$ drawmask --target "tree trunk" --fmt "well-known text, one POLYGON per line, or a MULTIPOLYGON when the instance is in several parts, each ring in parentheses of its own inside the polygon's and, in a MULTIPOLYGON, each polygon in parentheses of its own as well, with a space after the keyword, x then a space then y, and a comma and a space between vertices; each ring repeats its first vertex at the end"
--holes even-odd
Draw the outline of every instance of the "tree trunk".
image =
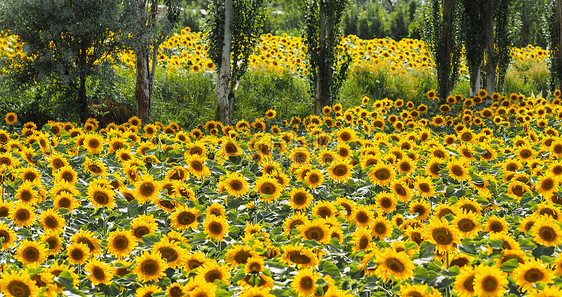
POLYGON ((318 74, 316 78, 315 107, 315 115, 322 115, 322 108, 327 105, 330 105, 331 101, 331 85, 333 73, 332 69, 333 63, 333 56, 330 52, 330 42, 334 42, 335 33, 330 28, 333 22, 333 16, 332 9, 329 5, 328 1, 324 0, 319 0, 319 59, 318 74))
POLYGON ((78 95, 81 107, 81 120, 84 124, 89 117, 89 109, 86 91, 86 76, 85 74, 81 74, 79 80, 79 86, 78 95))
POLYGON ((441 104, 445 103, 446 97, 452 93, 452 84, 450 76, 451 68, 451 63, 453 43, 452 26, 453 28, 453 0, 444 0, 442 12, 443 14, 443 20, 441 30, 441 37, 442 43, 438 47, 439 55, 438 60, 439 65, 438 74, 442 77, 438 79, 439 81, 439 95, 441 104))
POLYGON ((225 0, 225 14, 224 37, 222 52, 221 63, 218 70, 217 84, 215 90, 215 102, 216 106, 215 115, 215 119, 221 122, 225 125, 229 125, 231 120, 231 106, 229 98, 229 85, 231 70, 230 60, 232 37, 233 7, 233 0, 225 0))
MULTIPOLYGON (((558 65, 559 69, 562 68, 562 0, 557 0, 557 4, 558 25, 558 35, 559 33, 558 40, 558 46, 557 44, 558 52, 558 58, 559 60, 558 65)), ((558 77, 559 86, 559 90, 562 90, 562 77, 558 77)), ((557 72, 560 73, 560 71, 557 72)))
POLYGON ((474 69, 471 69, 470 76, 470 88, 471 88, 470 92, 470 96, 472 97, 476 96, 481 87, 481 71, 479 67, 474 67, 474 69))
MULTIPOLYGON (((141 119, 142 123, 148 124, 151 120, 151 111, 150 107, 151 99, 152 92, 153 78, 150 71, 149 59, 147 49, 136 50, 136 83, 135 96, 137 104, 137 116, 141 119)), ((153 65, 155 62, 153 60, 153 65)))
MULTIPOLYGON (((492 5, 491 1, 486 1, 485 18, 485 25, 486 55, 486 90, 489 96, 496 92, 496 72, 498 61, 497 61, 495 45, 494 26, 494 14, 492 5)), ((485 101, 489 104, 491 104, 490 100, 485 101)))

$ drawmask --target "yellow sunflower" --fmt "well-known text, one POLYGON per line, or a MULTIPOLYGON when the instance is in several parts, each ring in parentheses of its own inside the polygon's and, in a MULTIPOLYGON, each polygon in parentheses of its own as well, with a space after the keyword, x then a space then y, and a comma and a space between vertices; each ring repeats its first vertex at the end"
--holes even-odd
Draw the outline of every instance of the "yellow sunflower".
POLYGON ((318 201, 314 206, 312 210, 313 217, 314 216, 319 216, 325 219, 331 218, 335 218, 337 211, 336 207, 329 201, 318 201))
POLYGON ((364 205, 358 205, 353 211, 351 215, 351 219, 353 223, 354 224, 360 227, 367 227, 372 222, 374 218, 374 214, 373 213, 369 207, 364 205))
POLYGON ((166 261, 167 267, 174 269, 181 266, 185 261, 186 251, 181 247, 179 243, 174 241, 170 241, 163 237, 160 241, 153 245, 151 249, 152 253, 160 253, 161 257, 166 261))
POLYGON ((460 239, 459 232, 455 226, 449 223, 445 220, 434 218, 429 223, 425 228, 423 236, 426 240, 432 244, 436 245, 435 249, 438 252, 443 253, 454 250, 456 249, 456 245, 460 244, 460 239))
POLYGON ((114 191, 100 185, 91 184, 88 188, 88 197, 95 209, 102 207, 106 207, 109 209, 113 209, 116 205, 114 199, 115 192, 114 191))
POLYGON ((379 163, 374 165, 372 169, 370 170, 368 174, 371 181, 375 184, 381 186, 389 186, 393 179, 394 179, 395 173, 394 169, 389 165, 388 165, 381 162, 379 163))
POLYGON ((302 210, 307 208, 311 203, 313 199, 313 195, 309 193, 307 189, 300 187, 302 188, 295 188, 290 192, 290 196, 289 201, 291 208, 297 210, 302 210))
POLYGON ((557 191, 559 187, 559 181, 555 176, 550 173, 545 174, 539 178, 535 185, 535 191, 540 194, 544 197, 549 197, 554 194, 553 193, 557 191))
POLYGON ((15 252, 14 258, 18 260, 27 266, 31 268, 38 267, 47 257, 47 248, 43 244, 43 243, 25 240, 20 243, 16 253, 15 252))
POLYGON ((345 182, 349 179, 353 172, 353 169, 349 162, 345 159, 341 159, 339 158, 334 161, 331 162, 330 165, 327 170, 331 179, 339 183, 341 182, 345 182))
POLYGON ((386 191, 381 191, 376 195, 375 200, 375 204, 385 213, 391 213, 395 211, 397 205, 397 201, 395 196, 386 191))
POLYGON ((165 262, 162 258, 160 253, 149 253, 148 251, 144 251, 140 256, 135 257, 135 266, 133 271, 141 282, 157 281, 161 278, 165 276, 165 270, 167 266, 165 262))
POLYGON ((221 182, 219 186, 222 185, 229 195, 238 198, 243 196, 249 191, 249 187, 247 182, 243 176, 237 172, 231 172, 221 182))
POLYGON ((206 157, 198 155, 191 155, 186 157, 185 161, 188 165, 188 166, 190 173, 197 177, 199 179, 210 176, 211 172, 209 168, 205 165, 206 157))
POLYGON ((67 255, 67 259, 70 264, 83 264, 89 259, 91 254, 89 249, 87 245, 82 243, 75 242, 66 247, 67 255))
POLYGON ((13 113, 14 112, 10 112, 5 115, 5 121, 8 125, 12 125, 16 124, 18 120, 17 118, 17 114, 13 113))
POLYGON ((229 283, 230 276, 228 267, 225 265, 219 265, 216 260, 210 260, 205 263, 198 269, 196 279, 203 281, 207 283, 213 283, 217 280, 222 282, 226 284, 230 284, 229 283))
POLYGON ((70 240, 75 243, 81 243, 86 245, 91 253, 96 255, 101 253, 101 249, 99 241, 99 239, 95 238, 93 232, 89 230, 86 230, 80 229, 80 231, 72 236, 70 240))
POLYGON ((160 193, 160 183, 154 180, 151 175, 144 175, 141 180, 135 182, 135 189, 136 199, 139 203, 154 202, 160 193))
POLYGON ((136 248, 137 242, 133 235, 132 235, 130 230, 116 230, 109 233, 107 246, 108 252, 118 258, 125 257, 129 255, 136 248))
POLYGON ((104 147, 104 139, 101 135, 92 133, 86 135, 83 142, 83 146, 89 154, 98 154, 102 152, 104 147))
POLYGON ((281 187, 275 178, 270 175, 263 175, 255 181, 255 190, 261 194, 261 198, 265 201, 270 203, 275 200, 280 196, 282 191, 281 187))
POLYGON ((353 234, 353 238, 351 241, 352 244, 354 244, 353 249, 354 251, 367 250, 371 247, 371 242, 372 238, 371 233, 366 228, 360 227, 353 234))
POLYGON ((546 216, 542 216, 534 222, 531 229, 531 233, 534 237, 534 241, 544 246, 556 246, 562 243, 562 230, 558 222, 554 219, 550 217, 546 216))
POLYGON ((297 227, 302 237, 307 240, 314 240, 319 243, 324 243, 326 244, 331 240, 328 226, 326 224, 324 219, 315 219, 315 220, 307 222, 297 227))
POLYGON ((471 297, 475 295, 474 286, 474 282, 475 272, 473 267, 469 266, 467 268, 463 268, 460 272, 455 279, 454 286, 455 291, 457 292, 459 297, 471 297))
POLYGON ((463 211, 455 215, 455 219, 450 223, 455 226, 464 238, 474 238, 479 232, 481 228, 481 225, 479 221, 479 217, 474 212, 463 211))
POLYGON ((171 227, 175 229, 180 229, 187 230, 190 228, 197 229, 198 222, 197 219, 200 213, 199 210, 182 205, 178 208, 170 215, 171 223, 171 227))
POLYGON ((314 189, 315 188, 319 187, 324 181, 324 176, 322 172, 318 169, 312 169, 307 172, 304 180, 306 185, 310 188, 314 189))
POLYGON ((61 168, 55 173, 55 181, 66 181, 67 183, 74 184, 76 183, 78 179, 78 175, 72 167, 72 166, 68 165, 61 168))
POLYGON ((65 219, 59 214, 57 210, 53 209, 47 209, 40 214, 40 218, 39 220, 43 226, 45 230, 49 230, 54 232, 56 233, 60 233, 62 232, 65 225, 65 219))
POLYGON ((9 248, 13 247, 17 238, 16 232, 12 229, 4 224, 4 223, 0 222, 0 241, 2 245, 1 248, 2 251, 6 251, 9 248))
POLYGON ((85 267, 85 271, 89 274, 88 277, 91 281, 94 286, 98 286, 100 284, 109 284, 114 275, 113 268, 108 264, 97 259, 92 259, 85 267))
POLYGON ((17 271, 13 270, 8 272, 4 272, 0 281, 0 291, 7 297, 16 297, 35 296, 39 296, 39 289, 30 276, 27 272, 23 271, 17 271))
POLYGON ((226 217, 219 217, 211 215, 205 219, 204 224, 204 231, 210 239, 217 241, 221 241, 227 233, 229 226, 228 222, 226 217))
POLYGON ((372 236, 377 238, 380 240, 382 240, 390 236, 393 230, 393 228, 392 223, 385 218, 381 216, 380 217, 374 218, 372 222, 369 227, 372 236))
POLYGON ((391 248, 386 248, 377 254, 377 265, 375 273, 381 280, 387 281, 392 278, 398 280, 404 280, 408 279, 413 276, 414 264, 406 252, 397 252, 391 248))
POLYGON ((541 282, 545 284, 549 284, 554 278, 554 274, 552 270, 547 267, 547 265, 540 260, 532 259, 525 264, 521 264, 513 271, 513 275, 515 279, 515 282, 522 292, 526 292, 533 291, 535 282, 541 282))
POLYGON ((316 291, 317 286, 315 281, 320 277, 310 269, 302 269, 297 272, 291 283, 291 288, 297 293, 299 297, 302 296, 308 296, 313 295, 316 291))
POLYGON ((498 268, 494 267, 490 267, 483 265, 481 265, 475 268, 475 273, 474 277, 473 284, 474 291, 476 296, 491 297, 497 297, 504 296, 508 282, 507 275, 502 271, 498 268))
POLYGON ((298 226, 306 223, 309 221, 308 217, 303 214, 300 212, 296 212, 292 214, 292 216, 286 218, 284 222, 284 232, 285 236, 289 237, 293 229, 297 229, 298 226))
POLYGON ((14 208, 10 210, 10 217, 14 222, 14 223, 20 227, 24 226, 27 227, 31 226, 36 220, 36 214, 34 208, 31 206, 19 202, 14 204, 14 208))

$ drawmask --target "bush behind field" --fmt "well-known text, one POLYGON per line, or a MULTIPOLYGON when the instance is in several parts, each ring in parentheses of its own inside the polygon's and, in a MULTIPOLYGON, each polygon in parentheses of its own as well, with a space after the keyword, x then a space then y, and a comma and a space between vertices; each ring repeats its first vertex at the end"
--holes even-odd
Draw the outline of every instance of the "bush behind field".
MULTIPOLYGON (((294 116, 305 117, 313 112, 313 102, 307 79, 287 70, 281 71, 264 67, 251 69, 242 78, 236 89, 236 99, 233 117, 234 121, 263 117, 267 109, 275 109, 279 120, 289 119, 294 116)), ((189 129, 214 118, 214 100, 215 74, 208 72, 193 73, 188 71, 167 72, 165 68, 160 68, 156 75, 152 104, 152 120, 164 123, 175 122, 189 129)), ((403 72, 390 70, 388 65, 379 67, 354 66, 351 70, 348 78, 342 87, 338 101, 345 107, 357 106, 364 96, 374 99, 388 98, 394 100, 399 98, 417 103, 429 90, 437 88, 437 79, 431 71, 414 70, 403 72)), ((102 125, 112 121, 117 123, 125 121, 135 113, 136 104, 134 100, 135 82, 135 74, 129 70, 117 69, 117 79, 92 82, 95 86, 89 95, 92 100, 92 112, 102 125)), ((19 115, 22 122, 33 121, 42 125, 50 120, 71 121, 78 118, 68 113, 72 111, 62 103, 65 96, 54 91, 48 92, 39 88, 30 88, 19 94, 7 92, 0 96, 0 106, 2 110, 12 111, 19 115)), ((515 61, 508 71, 504 88, 502 93, 507 94, 514 93, 547 95, 549 75, 545 62, 523 62, 515 61)), ((468 96, 470 89, 468 80, 461 80, 456 86, 453 93, 468 96)), ((5 89, 1 84, 0 89, 5 89)))

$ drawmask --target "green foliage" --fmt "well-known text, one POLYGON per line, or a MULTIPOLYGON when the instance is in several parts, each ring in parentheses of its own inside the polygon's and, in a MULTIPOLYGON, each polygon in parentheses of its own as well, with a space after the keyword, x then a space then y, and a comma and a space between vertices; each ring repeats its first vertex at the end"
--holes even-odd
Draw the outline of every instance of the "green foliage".
POLYGON ((214 76, 210 73, 201 72, 199 73, 194 73, 182 71, 176 74, 158 73, 155 82, 155 88, 152 102, 153 106, 153 120, 165 123, 175 122, 185 127, 196 127, 199 123, 204 123, 214 118, 214 76))
POLYGON ((511 61, 511 57, 512 37, 514 24, 513 23, 513 19, 510 18, 515 1, 511 0, 498 0, 495 7, 496 20, 495 29, 495 42, 497 50, 498 66, 498 72, 496 78, 496 85, 498 90, 501 91, 504 83, 507 70, 511 61))
POLYGON ((525 62, 515 61, 510 67, 506 74, 506 79, 503 90, 505 94, 515 93, 520 94, 530 94, 546 96, 550 92, 549 82, 550 74, 549 76, 548 66, 543 62, 540 63, 536 62, 525 62))
POLYGON ((551 77, 550 82, 550 90, 554 90, 555 88, 559 88, 559 85, 562 85, 562 64, 560 63, 559 54, 561 40, 560 39, 560 22, 557 15, 558 13, 557 0, 551 0, 546 7, 546 11, 547 11, 545 19, 547 29, 545 30, 547 36, 549 52, 549 70, 551 77))
POLYGON ((235 110, 233 117, 235 121, 243 119, 247 120, 262 117, 268 109, 276 109, 278 119, 289 119, 293 116, 304 117, 312 113, 312 106, 311 106, 306 82, 298 76, 287 71, 282 72, 264 69, 253 69, 246 74, 241 80, 237 90, 235 110))

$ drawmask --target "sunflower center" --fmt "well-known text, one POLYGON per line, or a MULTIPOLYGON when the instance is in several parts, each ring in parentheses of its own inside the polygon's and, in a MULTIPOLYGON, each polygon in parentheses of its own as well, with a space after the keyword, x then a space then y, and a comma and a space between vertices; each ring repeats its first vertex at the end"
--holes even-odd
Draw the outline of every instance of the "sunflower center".
POLYGON ((502 232, 504 230, 504 226, 499 222, 495 221, 490 223, 490 227, 491 231, 496 232, 494 233, 502 232))
POLYGON ((101 205, 105 205, 109 203, 109 197, 105 192, 101 191, 97 191, 93 194, 93 198, 95 202, 101 205))
POLYGON ((38 249, 34 247, 28 247, 24 249, 22 253, 24 259, 29 262, 34 262, 38 260, 40 256, 40 253, 38 249))
POLYGON ((267 195, 271 195, 274 193, 275 193, 276 188, 274 184, 271 182, 267 182, 263 183, 260 189, 261 189, 262 193, 267 195))
POLYGON ((229 185, 230 185, 230 188, 235 191, 240 191, 243 187, 243 185, 241 181, 237 180, 232 180, 229 185))
POLYGON ((388 169, 386 168, 380 168, 375 171, 374 176, 379 180, 384 181, 389 179, 391 175, 388 169))
POLYGON ((394 272, 399 273, 400 273, 404 272, 405 268, 404 264, 398 259, 393 257, 385 260, 385 266, 387 267, 394 272))
POLYGON ((1 208, 0 206, 0 217, 7 217, 9 214, 9 208, 7 207, 2 206, 1 208))
POLYGON ((221 280, 222 278, 222 274, 219 270, 215 269, 211 270, 205 274, 205 280, 210 283, 213 283, 216 279, 221 280))
POLYGON ((418 214, 418 216, 424 216, 427 210, 426 209, 423 205, 416 205, 415 207, 414 205, 413 212, 414 212, 418 214))
POLYGON ((307 264, 311 262, 312 260, 311 258, 306 255, 301 253, 298 251, 292 251, 288 253, 288 256, 289 260, 296 264, 307 264))
POLYGON ((332 171, 334 175, 339 177, 344 176, 348 173, 348 169, 346 165, 340 164, 334 167, 332 171))
POLYGON ((202 265, 203 263, 199 261, 194 259, 189 259, 191 260, 187 261, 187 265, 190 271, 191 270, 192 270, 202 265))
POLYGON ((369 219, 369 217, 367 213, 363 211, 358 211, 355 217, 357 222, 361 224, 365 224, 368 223, 369 219))
POLYGON ((471 293, 474 293, 474 288, 473 283, 475 275, 471 275, 465 279, 462 285, 464 289, 471 293))
POLYGON ((74 178, 74 176, 72 172, 68 171, 64 171, 61 175, 61 178, 68 182, 71 182, 74 178))
POLYGON ((105 280, 106 275, 105 274, 104 270, 100 267, 97 267, 97 266, 92 269, 92 273, 95 279, 102 281, 105 280))
POLYGON ((99 140, 94 138, 95 139, 90 139, 87 144, 88 147, 92 149, 96 149, 100 147, 101 144, 99 140))
POLYGON ((140 237, 141 239, 144 235, 149 234, 150 230, 145 226, 141 226, 136 228, 135 228, 133 232, 134 236, 140 239, 140 237))
POLYGON ((473 231, 476 226, 476 225, 472 220, 467 218, 462 218, 464 219, 459 220, 458 224, 457 224, 460 231, 464 232, 468 232, 473 231))
POLYGON ((5 230, 0 230, 0 242, 3 244, 5 244, 10 241, 10 233, 5 230))
POLYGON ((524 278, 527 282, 534 283, 543 279, 544 278, 544 274, 540 269, 536 268, 532 268, 525 272, 524 277, 524 278))
POLYGON ((58 202, 58 206, 61 208, 69 208, 71 204, 71 201, 67 198, 65 197, 61 197, 63 198, 60 198, 58 202))
POLYGON ((142 273, 146 275, 153 276, 158 274, 160 270, 160 266, 158 262, 156 260, 152 259, 148 259, 141 263, 141 265, 140 269, 142 273))
POLYGON ((302 192, 297 192, 293 197, 293 203, 299 206, 303 205, 308 201, 306 193, 302 192))
POLYGON ((543 190, 544 191, 549 191, 553 189, 555 184, 553 180, 554 179, 548 178, 541 182, 541 187, 543 190))
POLYGON ((59 242, 56 237, 50 237, 45 240, 48 245, 48 247, 50 250, 54 250, 58 248, 59 244, 59 242))
POLYGON ((92 173, 96 174, 100 174, 102 171, 102 170, 98 165, 94 164, 90 164, 89 166, 88 164, 88 168, 92 173))
POLYGON ((556 232, 552 227, 546 226, 542 226, 539 230, 539 235, 542 240, 549 242, 555 241, 556 237, 557 237, 556 232))
POLYGON ((211 233, 216 235, 221 234, 223 230, 223 225, 218 222, 211 222, 209 225, 209 230, 211 233))
POLYGON ((404 172, 407 172, 411 170, 411 165, 407 162, 401 162, 399 166, 400 170, 404 172))
POLYGON ((482 287, 482 289, 486 292, 495 292, 499 284, 497 278, 489 275, 489 276, 484 277, 484 278, 481 283, 482 287))
POLYGON ((332 214, 332 212, 330 208, 325 206, 318 208, 318 209, 316 214, 324 218, 330 217, 332 214))
POLYGON ((405 188, 400 184, 396 184, 394 187, 394 191, 400 196, 406 196, 407 194, 407 192, 405 188))
POLYGON ((129 239, 124 235, 118 235, 114 238, 113 243, 113 248, 119 251, 121 251, 125 250, 130 246, 129 239))
POLYGON ((319 175, 315 174, 310 174, 308 179, 311 184, 315 184, 319 182, 320 180, 320 179, 319 175))
POLYGON ((234 259, 237 263, 242 264, 248 263, 247 262, 248 258, 249 258, 253 255, 247 251, 243 250, 238 252, 234 255, 234 259))
POLYGON ((452 210, 448 208, 445 208, 441 210, 440 211, 438 214, 439 219, 440 219, 447 215, 447 214, 451 214, 453 213, 452 210))
POLYGON ((424 193, 426 193, 430 192, 430 186, 426 183, 420 183, 419 186, 420 191, 424 193))
POLYGON ((190 212, 182 212, 178 215, 177 220, 180 225, 184 225, 185 226, 189 225, 195 221, 196 219, 194 214, 190 212))
POLYGON ((305 290, 302 291, 311 290, 314 286, 314 280, 309 276, 305 276, 303 277, 302 277, 299 283, 299 287, 305 290))
POLYGON ((81 261, 85 256, 84 252, 80 249, 76 248, 77 249, 73 249, 70 254, 71 258, 77 261, 81 261))
POLYGON ((7 287, 7 291, 14 296, 18 297, 29 296, 30 296, 31 292, 31 291, 27 284, 19 280, 13 280, 8 283, 7 287))
POLYGON ((289 229, 293 229, 297 227, 296 226, 304 224, 304 222, 302 220, 298 219, 294 220, 293 220, 289 226, 289 229))
POLYGON ((464 210, 474 213, 477 213, 477 211, 476 207, 470 204, 465 204, 461 206, 461 209, 464 210))
POLYGON ((28 210, 24 209, 20 209, 15 213, 15 217, 17 221, 24 222, 30 219, 30 214, 28 210))
POLYGON ((311 227, 305 231, 305 237, 308 239, 313 239, 318 241, 323 239, 325 234, 324 233, 324 232, 321 227, 315 226, 311 227))
POLYGON ((28 190, 23 190, 20 194, 20 200, 25 201, 23 202, 28 202, 33 199, 34 195, 28 190))
POLYGON ((382 208, 386 209, 391 207, 392 205, 393 204, 391 199, 387 197, 383 197, 380 201, 380 204, 382 208))
POLYGON ((469 264, 469 260, 465 258, 458 258, 460 259, 456 259, 452 261, 451 260, 450 266, 458 266, 460 268, 464 267, 465 265, 469 264))
POLYGON ((519 197, 520 197, 526 192, 522 189, 524 188, 520 185, 517 185, 512 188, 513 195, 514 194, 519 197))
POLYGON ((140 187, 140 193, 145 197, 149 197, 153 195, 156 189, 153 183, 151 182, 143 182, 140 187))
POLYGON ((464 172, 461 166, 454 164, 456 165, 451 166, 451 173, 456 176, 460 177, 464 175, 464 172))
POLYGON ((543 208, 545 209, 541 209, 539 212, 540 215, 546 215, 550 216, 556 220, 558 216, 554 210, 547 208, 543 208))
POLYGON ((445 245, 449 245, 453 242, 453 238, 451 233, 447 228, 441 227, 442 228, 437 228, 432 231, 432 236, 434 240, 435 240, 437 244, 445 245))
POLYGON ((172 248, 168 247, 162 247, 157 250, 161 253, 163 259, 164 258, 169 264, 169 262, 173 262, 177 260, 179 256, 176 250, 172 248))
POLYGON ((349 141, 351 139, 351 135, 347 132, 342 132, 340 135, 340 139, 345 142, 349 141))
POLYGON ((227 143, 225 146, 225 152, 228 154, 233 154, 237 153, 238 150, 235 144, 233 143, 227 143))
POLYGON ((45 226, 49 229, 54 229, 59 227, 59 222, 56 217, 52 216, 47 216, 46 218, 45 216, 44 222, 45 226))
POLYGON ((374 229, 377 234, 384 234, 387 230, 387 228, 385 224, 380 222, 375 225, 374 229))

